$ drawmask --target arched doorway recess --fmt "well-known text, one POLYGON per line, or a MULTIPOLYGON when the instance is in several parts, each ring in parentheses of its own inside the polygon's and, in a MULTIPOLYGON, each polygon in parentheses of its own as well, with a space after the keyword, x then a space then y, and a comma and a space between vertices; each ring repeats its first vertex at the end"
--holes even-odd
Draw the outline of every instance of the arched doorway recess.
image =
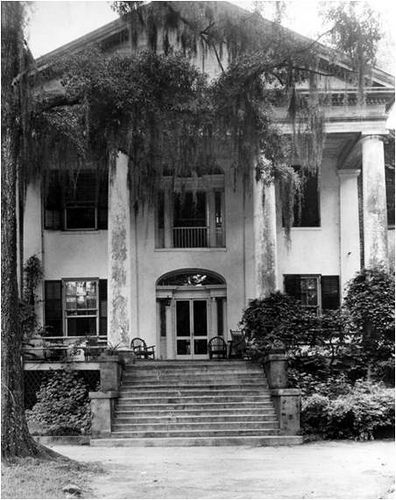
POLYGON ((156 286, 157 312, 157 344, 159 348, 159 356, 163 359, 208 359, 207 345, 210 338, 219 335, 225 337, 227 332, 226 295, 226 283, 223 277, 217 273, 204 269, 198 269, 193 268, 173 271, 165 274, 158 279, 156 286))

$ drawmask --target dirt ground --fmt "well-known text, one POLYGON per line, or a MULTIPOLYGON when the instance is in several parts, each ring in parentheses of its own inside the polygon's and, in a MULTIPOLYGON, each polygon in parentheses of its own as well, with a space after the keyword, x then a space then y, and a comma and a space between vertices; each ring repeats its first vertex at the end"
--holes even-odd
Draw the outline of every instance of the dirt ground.
POLYGON ((97 498, 120 499, 136 499, 140 498, 167 499, 223 498, 266 499, 288 498, 293 499, 313 498, 352 499, 394 499, 395 446, 393 441, 385 440, 359 443, 348 441, 319 442, 289 447, 242 447, 106 448, 83 446, 55 446, 56 451, 79 461, 100 462, 106 472, 99 475, 93 475, 90 487, 97 498))

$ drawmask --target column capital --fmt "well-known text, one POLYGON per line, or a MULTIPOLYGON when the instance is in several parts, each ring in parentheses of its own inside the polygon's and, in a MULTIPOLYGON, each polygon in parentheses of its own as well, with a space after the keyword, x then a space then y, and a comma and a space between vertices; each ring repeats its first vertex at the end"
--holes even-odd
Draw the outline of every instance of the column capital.
POLYGON ((362 143, 367 142, 371 140, 377 140, 384 141, 387 135, 388 134, 370 133, 362 133, 361 137, 359 142, 362 144, 362 143))
POLYGON ((337 172, 338 176, 341 178, 354 178, 358 177, 361 171, 360 169, 339 169, 337 172))

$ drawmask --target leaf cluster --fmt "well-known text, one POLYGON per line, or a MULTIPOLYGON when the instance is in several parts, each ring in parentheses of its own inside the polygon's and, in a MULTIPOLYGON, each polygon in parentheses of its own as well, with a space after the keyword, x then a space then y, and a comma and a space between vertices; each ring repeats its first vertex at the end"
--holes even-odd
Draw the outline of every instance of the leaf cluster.
POLYGON ((364 269, 355 276, 348 285, 344 306, 349 317, 348 330, 361 345, 365 354, 374 360, 386 359, 394 353, 394 277, 384 269, 376 268, 374 269, 364 269))
POLYGON ((327 384, 327 392, 325 387, 319 387, 319 391, 303 399, 301 415, 302 428, 305 434, 318 434, 327 439, 342 439, 371 440, 385 431, 390 437, 394 431, 395 419, 394 402, 395 404, 394 390, 385 388, 382 384, 358 381, 354 386, 342 384, 342 392, 334 389, 334 382, 327 384))
POLYGON ((27 411, 26 414, 28 423, 37 424, 41 425, 47 435, 67 435, 84 434, 89 433, 91 422, 90 404, 88 394, 88 389, 83 379, 76 372, 64 370, 59 370, 51 373, 44 379, 37 394, 37 401, 31 411, 27 411))

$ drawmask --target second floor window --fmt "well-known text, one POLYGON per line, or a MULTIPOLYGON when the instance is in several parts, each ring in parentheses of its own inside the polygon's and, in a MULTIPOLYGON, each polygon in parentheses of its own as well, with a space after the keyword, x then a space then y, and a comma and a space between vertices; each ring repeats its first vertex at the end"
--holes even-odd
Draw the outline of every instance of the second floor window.
POLYGON ((189 189, 182 193, 173 193, 170 189, 159 194, 157 202, 156 227, 156 248, 213 248, 225 246, 224 203, 224 191, 221 187, 195 191, 189 189))
POLYGON ((76 171, 49 170, 46 174, 44 204, 45 202, 44 223, 45 229, 75 230, 84 229, 107 229, 108 215, 108 205, 107 176, 106 171, 102 173, 92 169, 83 169, 76 171))

